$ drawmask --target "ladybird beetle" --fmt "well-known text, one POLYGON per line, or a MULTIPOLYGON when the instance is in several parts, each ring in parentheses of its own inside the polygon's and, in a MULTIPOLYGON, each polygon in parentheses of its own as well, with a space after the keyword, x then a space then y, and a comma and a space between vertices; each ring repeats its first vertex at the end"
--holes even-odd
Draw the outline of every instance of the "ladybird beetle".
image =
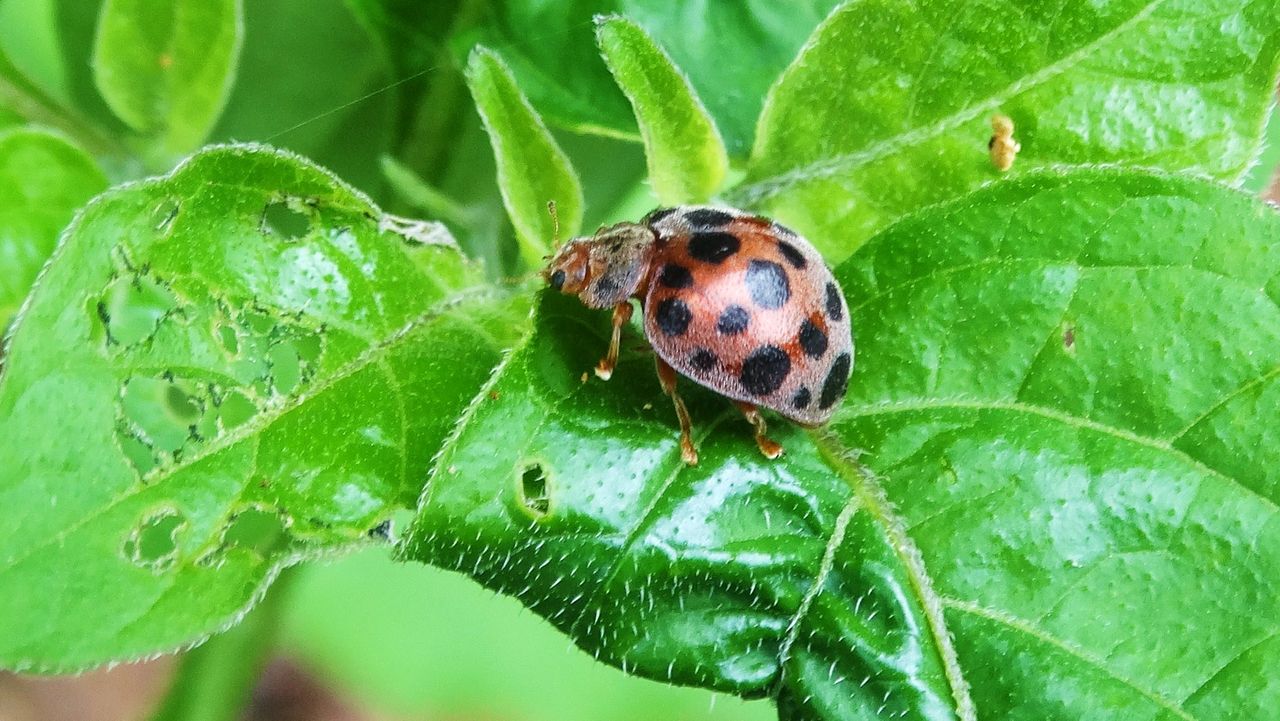
POLYGON ((631 297, 641 301, 645 333, 655 352, 658 379, 665 394, 672 398, 680 425, 682 459, 691 466, 697 462, 689 414, 675 387, 678 373, 733 400, 753 428, 757 444, 766 458, 778 458, 783 447, 768 437, 760 408, 768 408, 802 425, 812 427, 827 422, 846 392, 854 356, 850 317, 842 291, 818 251, 802 236, 768 219, 730 208, 703 206, 654 209, 638 223, 625 222, 598 230, 593 236, 572 239, 560 247, 541 274, 553 289, 578 296, 587 307, 613 310, 611 339, 607 353, 594 370, 599 379, 609 380, 616 365, 621 330, 632 315, 631 297))

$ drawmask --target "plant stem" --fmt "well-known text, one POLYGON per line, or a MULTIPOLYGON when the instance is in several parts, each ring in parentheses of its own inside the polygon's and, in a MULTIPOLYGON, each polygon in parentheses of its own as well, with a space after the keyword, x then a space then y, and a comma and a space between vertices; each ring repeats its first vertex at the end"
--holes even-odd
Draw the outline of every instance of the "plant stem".
POLYGON ((296 569, 285 569, 279 576, 262 601, 235 626, 183 655, 169 691, 150 721, 233 721, 239 717, 274 647, 279 620, 291 581, 296 574, 296 569))

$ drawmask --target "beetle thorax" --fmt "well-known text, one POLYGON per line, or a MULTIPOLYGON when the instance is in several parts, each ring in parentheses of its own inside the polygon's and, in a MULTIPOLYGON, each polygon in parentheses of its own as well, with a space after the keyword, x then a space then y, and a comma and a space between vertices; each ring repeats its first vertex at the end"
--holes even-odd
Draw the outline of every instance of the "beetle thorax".
POLYGON ((591 237, 571 240, 562 247, 552 259, 544 273, 552 286, 564 292, 578 295, 584 304, 593 308, 609 308, 624 302, 634 294, 646 276, 652 259, 656 239, 652 230, 643 224, 622 223, 602 230, 591 237))

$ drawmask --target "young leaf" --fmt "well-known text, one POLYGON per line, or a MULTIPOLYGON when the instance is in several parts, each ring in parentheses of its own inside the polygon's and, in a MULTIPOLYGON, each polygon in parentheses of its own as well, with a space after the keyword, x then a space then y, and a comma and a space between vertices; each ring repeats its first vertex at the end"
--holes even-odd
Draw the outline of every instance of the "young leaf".
POLYGON ((611 17, 598 20, 597 40, 607 65, 633 107, 645 146, 650 182, 659 200, 668 205, 706 202, 723 182, 728 168, 728 158, 717 128, 686 78, 666 54, 641 27, 622 17, 611 17))
POLYGON ((498 182, 507 211, 514 227, 522 256, 527 267, 539 267, 550 249, 555 227, 547 210, 548 200, 557 204, 561 237, 566 238, 576 234, 580 227, 583 211, 582 188, 570 162, 538 115, 517 86, 511 72, 495 52, 479 46, 472 53, 466 69, 467 82, 487 131, 497 164, 498 182))
POLYGON ((543 297, 533 336, 506 360, 441 454, 403 554, 468 573, 487 586, 517 597, 604 661, 646 676, 778 699, 781 718, 1085 718, 1220 719, 1265 717, 1280 700, 1280 687, 1268 682, 1280 657, 1280 635, 1270 609, 1280 604, 1280 437, 1266 420, 1280 413, 1280 214, 1241 194, 1199 181, 1122 170, 1024 176, 913 216, 876 237, 839 269, 860 347, 848 398, 829 429, 806 433, 782 421, 770 429, 788 453, 773 463, 759 456, 745 423, 719 398, 684 383, 702 456, 696 468, 680 463, 675 420, 643 353, 626 354, 613 382, 579 382, 606 343, 607 319, 559 295, 543 297))
POLYGON ((241 0, 106 0, 100 17, 93 58, 94 81, 113 112, 135 130, 154 139, 156 154, 163 158, 176 157, 202 144, 223 108, 233 82, 243 30, 241 22, 241 0))
POLYGON ((745 184, 732 195, 736 202, 780 215, 803 231, 830 256, 842 258, 880 228, 920 207, 958 196, 1000 176, 987 155, 992 115, 1010 116, 1021 150, 1012 167, 1015 173, 1048 166, 1120 164, 1187 172, 1235 182, 1254 161, 1280 69, 1280 1, 1226 0, 1211 4, 1138 0, 1018 5, 960 4, 939 0, 912 3, 877 0, 847 3, 824 23, 768 96, 745 184))
POLYGON ((498 296, 435 228, 440 244, 426 245, 386 230, 389 221, 368 200, 325 172, 291 155, 252 146, 232 146, 203 151, 167 177, 121 187, 92 202, 69 228, 16 324, 0 383, 0 497, 8 521, 0 526, 0 667, 63 672, 173 649, 224 628, 241 614, 280 568, 308 556, 358 545, 418 494, 428 460, 524 320, 521 305, 498 296))
POLYGON ((60 232, 70 221, 74 212, 105 187, 107 182, 101 170, 84 152, 58 135, 34 129, 14 129, 0 132, 0 335, 29 292, 37 274, 53 250, 60 232))
POLYGON ((520 85, 549 122, 578 131, 637 139, 635 118, 592 45, 590 16, 615 13, 627 16, 648 32, 686 74, 720 128, 731 157, 740 158, 748 153, 763 99, 771 83, 793 59, 811 31, 841 0, 814 0, 672 3, 667 0, 578 0, 552 3, 533 0, 511 0, 489 7, 484 22, 475 31, 478 41, 502 49, 520 85))

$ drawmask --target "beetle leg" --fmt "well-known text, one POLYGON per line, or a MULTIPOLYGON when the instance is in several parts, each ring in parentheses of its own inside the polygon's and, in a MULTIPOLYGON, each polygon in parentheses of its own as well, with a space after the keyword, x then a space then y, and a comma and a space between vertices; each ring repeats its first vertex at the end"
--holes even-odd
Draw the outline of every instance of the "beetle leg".
POLYGON ((625 301, 614 307, 612 319, 612 330, 611 341, 606 356, 600 360, 594 370, 596 376, 603 380, 609 380, 616 365, 618 356, 621 331, 622 327, 629 321, 632 314, 632 307, 630 303, 625 301))
POLYGON ((765 421, 757 406, 753 404, 741 401, 734 401, 735 404, 744 415, 746 419, 754 428, 755 441, 763 455, 770 459, 775 459, 782 455, 784 449, 781 445, 766 436, 767 426, 765 421))
POLYGON ((698 455, 691 438, 691 422, 686 406, 676 390, 677 376, 676 371, 661 358, 655 355, 657 373, 663 392, 672 398, 679 421, 681 432, 680 443, 682 460, 689 465, 696 465, 698 461, 698 455))

